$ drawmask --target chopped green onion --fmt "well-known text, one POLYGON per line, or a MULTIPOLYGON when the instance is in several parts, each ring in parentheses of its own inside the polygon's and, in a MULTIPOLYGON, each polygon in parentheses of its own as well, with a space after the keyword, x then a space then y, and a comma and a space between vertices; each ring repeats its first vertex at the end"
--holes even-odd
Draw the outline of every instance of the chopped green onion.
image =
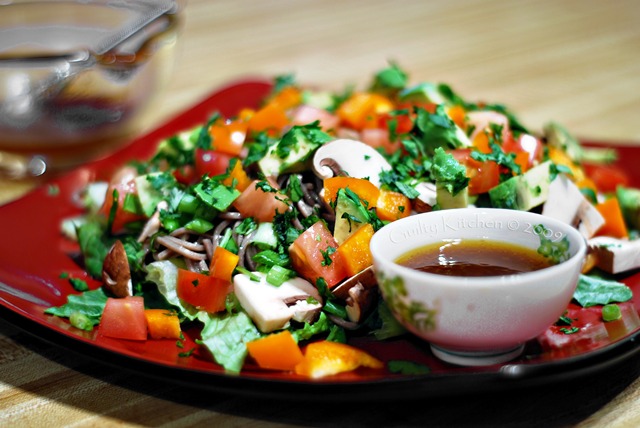
POLYGON ((91 331, 94 326, 94 322, 86 315, 78 311, 72 313, 69 318, 70 324, 75 327, 82 330, 91 331))
POLYGON ((296 272, 280 266, 274 264, 269 271, 266 276, 266 281, 270 284, 278 287, 288 280, 296 276, 296 272))
POLYGON ((199 204, 198 200, 195 196, 184 193, 178 204, 177 210, 180 212, 190 214, 194 214, 197 209, 199 204))
POLYGON ((615 321, 621 318, 622 316, 620 308, 617 304, 608 304, 602 307, 602 317, 605 322, 615 321))
POLYGON ((213 228, 213 224, 203 219, 199 218, 196 218, 186 223, 184 227, 189 230, 202 234, 205 233, 213 228))

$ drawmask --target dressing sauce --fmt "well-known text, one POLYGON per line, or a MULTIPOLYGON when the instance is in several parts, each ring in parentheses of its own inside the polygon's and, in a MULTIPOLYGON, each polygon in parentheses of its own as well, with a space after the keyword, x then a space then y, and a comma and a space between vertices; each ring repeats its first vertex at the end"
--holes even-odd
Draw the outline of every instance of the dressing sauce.
POLYGON ((398 264, 421 271, 442 275, 459 276, 499 276, 534 271, 551 266, 553 263, 548 259, 534 250, 518 245, 504 242, 485 240, 448 240, 420 247, 405 254, 395 260, 398 264))

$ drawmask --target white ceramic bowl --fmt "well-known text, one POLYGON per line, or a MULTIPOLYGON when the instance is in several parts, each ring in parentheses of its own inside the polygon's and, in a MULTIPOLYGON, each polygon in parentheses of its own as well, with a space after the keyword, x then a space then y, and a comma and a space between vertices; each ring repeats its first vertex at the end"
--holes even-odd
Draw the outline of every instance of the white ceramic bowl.
POLYGON ((395 316, 409 331, 430 342, 433 353, 441 359, 458 365, 486 365, 504 362, 517 357, 522 351, 524 343, 542 333, 562 315, 573 295, 585 256, 586 244, 583 237, 571 226, 535 213, 498 209, 466 208, 431 212, 408 217, 386 225, 375 234, 371 242, 374 266, 383 298, 395 316), (562 262, 540 270, 512 275, 477 277, 450 276, 421 272, 395 263, 399 257, 419 247, 449 239, 481 239, 508 242, 536 250, 543 244, 561 254, 562 262))

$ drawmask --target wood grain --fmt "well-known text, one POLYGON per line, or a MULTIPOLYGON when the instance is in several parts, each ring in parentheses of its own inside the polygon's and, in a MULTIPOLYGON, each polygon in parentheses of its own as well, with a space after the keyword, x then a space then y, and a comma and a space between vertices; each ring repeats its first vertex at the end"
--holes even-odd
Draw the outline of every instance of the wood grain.
MULTIPOLYGON (((271 0, 262 2, 243 0, 190 0, 185 7, 178 62, 162 101, 155 106, 154 123, 160 123, 200 99, 216 87, 241 76, 270 76, 294 72, 299 82, 331 89, 366 85, 372 73, 394 60, 409 72, 412 81, 446 81, 466 98, 504 103, 518 112, 523 122, 536 129, 551 119, 562 123, 578 136, 607 141, 640 142, 640 5, 635 1, 566 0, 364 1, 271 0)), ((315 403, 279 403, 188 391, 166 383, 114 370, 28 336, 6 322, 0 321, 0 426, 327 426, 578 426, 585 427, 638 426, 640 422, 640 361, 629 361, 578 381, 510 393, 402 404, 392 408, 383 404, 318 408, 315 403)), ((18 198, 35 184, 0 181, 0 202, 18 198)))

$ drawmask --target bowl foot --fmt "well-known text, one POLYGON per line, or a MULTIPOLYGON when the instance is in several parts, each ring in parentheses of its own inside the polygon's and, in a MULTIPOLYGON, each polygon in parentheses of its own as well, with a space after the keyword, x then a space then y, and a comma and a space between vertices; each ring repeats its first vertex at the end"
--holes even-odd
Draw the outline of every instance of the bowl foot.
POLYGON ((432 344, 430 346, 434 356, 443 361, 453 364, 463 366, 485 366, 507 362, 519 356, 522 352, 524 348, 523 344, 509 349, 490 351, 469 351, 451 350, 432 344))

